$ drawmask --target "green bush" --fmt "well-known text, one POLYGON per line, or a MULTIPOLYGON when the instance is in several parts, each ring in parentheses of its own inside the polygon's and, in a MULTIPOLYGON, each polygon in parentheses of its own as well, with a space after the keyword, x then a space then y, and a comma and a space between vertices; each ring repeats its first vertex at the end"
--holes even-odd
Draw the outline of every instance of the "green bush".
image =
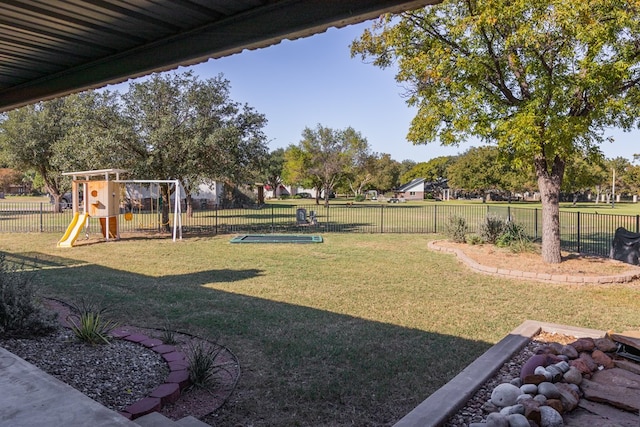
POLYGON ((9 263, 4 254, 0 254, 0 336, 25 338, 33 336, 45 335, 53 331, 58 326, 56 314, 46 309, 37 295, 34 275, 24 271, 23 266, 9 263))
POLYGON ((359 194, 355 196, 354 201, 357 202, 362 202, 366 200, 366 199, 365 195, 361 194, 359 194))
POLYGON ((216 359, 223 348, 203 342, 190 343, 187 352, 187 356, 189 364, 189 375, 191 383, 196 387, 201 388, 205 388, 211 384, 212 377, 216 372, 217 367, 216 363, 216 359))
POLYGON ((74 312, 67 317, 71 329, 75 336, 81 341, 91 344, 109 344, 109 332, 118 325, 115 322, 105 319, 104 314, 108 311, 104 308, 100 308, 96 303, 83 300, 78 304, 72 306, 74 312))
POLYGON ((495 244, 498 239, 503 233, 507 224, 507 223, 503 218, 496 215, 488 214, 484 219, 479 225, 478 232, 482 239, 488 243, 495 244))
POLYGON ((448 238, 457 243, 466 243, 466 235, 468 231, 468 226, 465 218, 463 217, 452 215, 445 224, 445 234, 448 238))
POLYGON ((496 245, 500 247, 508 247, 515 252, 525 252, 532 251, 534 247, 530 239, 527 235, 522 225, 511 222, 507 222, 503 231, 496 241, 496 245))
POLYGON ((470 245, 476 245, 480 244, 485 243, 485 242, 482 237, 476 234, 470 234, 466 236, 466 243, 470 245))

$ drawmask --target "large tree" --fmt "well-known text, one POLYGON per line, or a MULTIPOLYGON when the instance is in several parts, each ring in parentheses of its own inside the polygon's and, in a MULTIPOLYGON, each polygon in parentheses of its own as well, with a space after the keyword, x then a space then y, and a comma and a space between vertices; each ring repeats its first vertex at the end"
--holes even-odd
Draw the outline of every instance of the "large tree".
MULTIPOLYGON (((190 72, 180 73, 155 74, 146 80, 131 84, 127 93, 123 95, 125 117, 131 122, 135 137, 127 150, 135 160, 134 175, 141 179, 178 179, 185 189, 187 200, 187 214, 191 215, 191 196, 201 183, 213 181, 225 181, 236 184, 254 180, 267 153, 266 140, 262 130, 266 123, 265 117, 246 105, 241 105, 229 98, 230 82, 221 76, 201 81, 190 72)), ((168 224, 168 213, 169 191, 167 186, 162 186, 163 207, 163 223, 168 224)))
MULTIPOLYGON (((285 168, 288 182, 305 182, 313 185, 318 190, 317 195, 323 193, 325 206, 329 204, 329 197, 340 180, 352 171, 357 159, 364 157, 368 151, 368 144, 365 138, 351 127, 341 130, 335 130, 318 124, 315 129, 305 128, 302 133, 302 138, 297 147, 289 147, 285 156, 286 161, 285 168)), ((319 203, 318 196, 315 203, 319 203)))
POLYGON ((471 135, 478 137, 514 154, 517 161, 533 163, 543 204, 542 257, 548 263, 561 263, 559 211, 559 194, 567 161, 578 151, 597 151, 606 127, 618 126, 628 130, 637 124, 640 74, 640 2, 636 0, 445 0, 441 4, 423 9, 384 17, 352 44, 352 54, 372 58, 376 66, 387 67, 398 59, 399 70, 396 79, 407 85, 410 92, 408 103, 418 109, 407 138, 416 144, 439 141, 443 144, 457 144, 471 135))
POLYGON ((62 196, 64 192, 70 189, 70 180, 62 176, 63 172, 96 168, 120 167, 123 156, 116 143, 118 134, 123 129, 122 120, 118 113, 118 105, 115 96, 109 92, 98 93, 90 91, 79 94, 27 106, 7 113, 0 124, 0 145, 9 164, 22 171, 35 171, 42 182, 45 190, 52 196, 56 210, 60 210, 62 196))

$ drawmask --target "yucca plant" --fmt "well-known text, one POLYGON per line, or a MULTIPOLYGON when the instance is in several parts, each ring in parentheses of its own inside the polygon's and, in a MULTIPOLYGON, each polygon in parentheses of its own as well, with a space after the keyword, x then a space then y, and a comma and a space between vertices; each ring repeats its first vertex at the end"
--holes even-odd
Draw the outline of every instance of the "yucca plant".
POLYGON ((75 336, 81 341, 91 344, 109 344, 109 339, 108 335, 111 330, 117 326, 117 323, 104 318, 104 314, 108 310, 100 307, 95 303, 90 302, 83 300, 78 304, 73 304, 72 308, 74 312, 67 317, 71 329, 75 336))
POLYGON ((211 380, 217 369, 216 360, 222 349, 222 347, 203 342, 190 343, 187 352, 187 356, 189 363, 189 374, 191 382, 194 386, 201 388, 205 388, 211 384, 211 380))

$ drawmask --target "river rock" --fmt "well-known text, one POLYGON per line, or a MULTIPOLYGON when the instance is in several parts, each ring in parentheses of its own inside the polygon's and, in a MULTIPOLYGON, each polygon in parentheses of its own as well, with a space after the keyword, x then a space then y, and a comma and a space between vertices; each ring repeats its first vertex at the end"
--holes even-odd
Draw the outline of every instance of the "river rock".
POLYGON ((530 394, 523 394, 519 395, 516 402, 519 404, 522 403, 523 400, 526 400, 533 399, 534 395, 530 394))
POLYGON ((547 399, 546 396, 542 395, 543 394, 538 394, 532 399, 542 405, 543 404, 545 404, 547 399))
POLYGON ((543 375, 539 375, 531 374, 533 375, 528 375, 524 377, 523 382, 526 384, 534 384, 536 385, 541 383, 547 381, 546 377, 543 375))
POLYGON ((611 357, 610 357, 600 350, 594 350, 591 355, 591 356, 595 363, 602 366, 606 369, 610 369, 615 367, 615 365, 611 357))
POLYGON ((580 338, 574 342, 569 345, 573 346, 576 349, 578 353, 584 352, 587 351, 592 351, 595 347, 595 343, 593 338, 587 337, 583 337, 585 338, 580 338))
POLYGON ((571 384, 574 384, 579 385, 581 382, 583 378, 582 376, 582 372, 577 368, 575 366, 571 366, 568 371, 564 373, 563 377, 565 381, 571 384))
POLYGON ((561 427, 565 424, 561 415, 561 414, 551 407, 549 406, 542 406, 539 408, 540 414, 540 421, 539 423, 540 427, 561 427))
POLYGON ((578 352, 575 347, 574 347, 570 345, 567 345, 563 346, 560 354, 566 356, 570 359, 574 359, 578 358, 579 353, 578 352))
POLYGON ((556 355, 562 354, 562 351, 563 345, 557 342, 553 342, 548 344, 549 352, 556 355))
POLYGON ((493 391, 491 395, 491 402, 497 406, 500 407, 510 406, 515 404, 519 395, 522 394, 520 388, 508 383, 504 383, 497 386, 493 391))
POLYGON ((582 358, 578 358, 569 362, 571 367, 573 367, 577 369, 582 375, 590 375, 592 372, 588 364, 582 358))
POLYGON ((535 395, 538 391, 538 386, 535 384, 524 384, 520 387, 520 391, 521 389, 522 393, 535 395))
POLYGON ((563 371, 556 365, 551 365, 546 368, 546 369, 549 374, 549 378, 548 376, 549 381, 553 382, 557 382, 561 379, 563 375, 563 371))
POLYGON ((594 340, 594 341, 596 348, 601 351, 607 353, 616 351, 617 347, 616 343, 612 340, 608 338, 598 338, 594 340))
POLYGON ((522 385, 523 382, 522 379, 518 377, 510 380, 509 383, 517 387, 523 386, 522 385))
POLYGON ((527 419, 524 415, 520 414, 512 414, 507 417, 509 423, 509 427, 530 427, 529 421, 527 419))
POLYGON ((533 421, 539 425, 541 417, 540 408, 541 404, 534 399, 536 398, 522 402, 525 410, 524 414, 527 419, 533 421))
POLYGON ((543 395, 548 399, 556 399, 560 397, 560 393, 558 389, 555 384, 548 382, 544 382, 538 385, 538 393, 543 395))
POLYGON ((486 421, 486 426, 484 427, 509 427, 509 422, 506 416, 499 413, 492 413, 487 416, 486 421))
POLYGON ((506 407, 501 409, 500 413, 506 416, 513 414, 524 414, 524 406, 521 404, 514 404, 516 405, 506 407))
POLYGON ((561 361, 553 365, 554 366, 556 367, 563 373, 567 372, 569 370, 570 366, 567 361, 561 361))

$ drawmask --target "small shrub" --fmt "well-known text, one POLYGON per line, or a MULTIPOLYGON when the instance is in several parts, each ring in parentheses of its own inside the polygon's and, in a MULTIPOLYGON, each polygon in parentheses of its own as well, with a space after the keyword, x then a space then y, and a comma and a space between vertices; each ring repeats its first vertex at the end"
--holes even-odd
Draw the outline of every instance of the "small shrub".
POLYGON ((489 214, 485 218, 479 225, 479 234, 486 243, 495 244, 497 240, 502 234, 505 229, 507 222, 501 217, 495 215, 489 214))
POLYGON ((359 194, 355 196, 354 199, 355 202, 362 202, 366 200, 366 196, 362 194, 359 194))
POLYGON ((211 384, 212 377, 217 372, 216 359, 222 348, 203 342, 189 344, 187 351, 187 356, 189 363, 189 375, 191 383, 196 387, 201 388, 205 388, 211 384))
POLYGON ((445 224, 445 234, 448 238, 457 243, 466 243, 466 235, 468 231, 468 226, 465 218, 463 217, 452 215, 445 224))
POLYGON ((170 327, 168 320, 166 320, 162 330, 161 340, 166 344, 173 345, 177 343, 175 332, 170 327))
POLYGON ((53 331, 58 325, 55 313, 45 309, 37 295, 34 275, 24 271, 23 266, 9 263, 6 259, 4 254, 0 254, 0 336, 25 338, 33 336, 45 335, 53 331))
POLYGON ((470 245, 477 245, 485 243, 484 239, 479 235, 475 234, 470 234, 466 236, 466 243, 470 245))
POLYGON ((496 241, 496 245, 500 247, 510 247, 512 250, 517 249, 518 252, 526 252, 522 248, 529 248, 527 251, 533 247, 531 240, 526 234, 523 226, 512 222, 507 222, 503 231, 496 241))
POLYGON ((75 312, 67 317, 71 329, 75 336, 81 341, 91 344, 109 344, 108 333, 117 326, 117 323, 105 319, 104 314, 108 311, 104 308, 101 308, 95 303, 83 300, 78 304, 74 304, 72 307, 75 312))

